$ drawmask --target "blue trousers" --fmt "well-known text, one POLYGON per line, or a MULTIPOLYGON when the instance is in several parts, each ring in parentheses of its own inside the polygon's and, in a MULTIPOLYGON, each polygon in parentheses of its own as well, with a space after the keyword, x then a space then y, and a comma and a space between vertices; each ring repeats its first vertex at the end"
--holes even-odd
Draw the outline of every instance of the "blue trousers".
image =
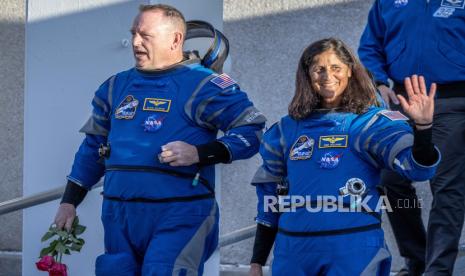
POLYGON ((388 276, 390 272, 391 256, 384 242, 384 232, 380 229, 370 231, 347 234, 327 236, 309 237, 301 237, 289 236, 279 233, 276 238, 272 268, 272 272, 273 276, 289 275, 298 276, 312 276, 316 275, 339 276, 348 276, 371 275, 388 276))
POLYGON ((102 219, 105 235, 105 253, 96 259, 96 275, 128 276, 137 275, 202 275, 204 262, 212 255, 218 245, 218 208, 214 199, 208 199, 185 202, 155 203, 131 202, 114 201, 105 199, 103 203, 102 214, 102 219))

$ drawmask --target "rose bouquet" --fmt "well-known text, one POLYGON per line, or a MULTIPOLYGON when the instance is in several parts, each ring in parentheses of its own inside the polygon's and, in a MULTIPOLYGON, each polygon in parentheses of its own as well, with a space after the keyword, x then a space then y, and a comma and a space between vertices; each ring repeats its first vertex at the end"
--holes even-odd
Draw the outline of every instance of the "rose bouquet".
POLYGON ((84 239, 77 237, 85 231, 86 227, 79 224, 79 220, 77 216, 74 220, 70 231, 58 229, 55 225, 51 225, 49 229, 40 240, 43 242, 50 240, 53 236, 57 238, 49 243, 48 247, 42 249, 39 256, 40 260, 36 263, 37 269, 41 271, 48 271, 50 276, 67 276, 67 266, 62 261, 63 254, 70 255, 72 251, 80 252, 85 242, 84 239))

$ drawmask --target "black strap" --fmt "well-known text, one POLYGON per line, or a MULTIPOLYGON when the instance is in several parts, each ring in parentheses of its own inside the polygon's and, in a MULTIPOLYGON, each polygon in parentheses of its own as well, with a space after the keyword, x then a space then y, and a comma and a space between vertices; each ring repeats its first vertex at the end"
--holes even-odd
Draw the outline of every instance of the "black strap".
MULTIPOLYGON (((161 168, 146 166, 139 166, 119 165, 106 165, 106 171, 127 171, 140 172, 161 173, 166 174, 177 177, 190 179, 194 179, 196 175, 194 174, 161 168)), ((198 181, 209 190, 211 194, 214 194, 214 189, 209 185, 208 180, 200 176, 198 181)))
POLYGON ((107 196, 103 194, 103 197, 108 200, 124 202, 132 202, 153 203, 157 203, 178 202, 186 202, 205 199, 214 198, 215 196, 214 194, 210 193, 206 194, 203 194, 190 196, 176 197, 164 198, 156 199, 144 198, 140 198, 122 199, 117 197, 107 196))
POLYGON ((318 236, 322 236, 337 235, 353 233, 358 232, 362 232, 381 228, 381 223, 375 223, 377 224, 372 224, 368 225, 349 228, 339 229, 330 230, 316 231, 302 232, 298 232, 286 230, 282 228, 278 228, 278 232, 285 235, 292 236, 303 237, 318 236))

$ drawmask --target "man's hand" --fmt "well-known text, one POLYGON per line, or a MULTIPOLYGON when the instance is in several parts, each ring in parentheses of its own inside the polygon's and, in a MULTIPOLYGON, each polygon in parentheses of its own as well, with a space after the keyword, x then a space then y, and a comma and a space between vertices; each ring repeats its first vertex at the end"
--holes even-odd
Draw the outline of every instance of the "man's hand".
POLYGON ((249 276, 263 276, 262 266, 260 264, 256 263, 251 263, 250 265, 249 276))
POLYGON ((176 141, 165 144, 162 148, 162 151, 158 157, 161 163, 169 163, 170 166, 188 166, 199 162, 199 157, 198 152, 196 147, 184 142, 180 141, 176 141))
POLYGON ((72 225, 74 220, 76 216, 76 209, 73 204, 65 203, 61 203, 59 207, 57 213, 55 217, 54 223, 55 223, 58 229, 62 229, 64 226, 67 231, 71 231, 72 225))
POLYGON ((394 91, 385 85, 381 85, 377 87, 380 93, 388 108, 390 109, 391 102, 394 104, 398 105, 399 103, 399 102, 394 91))
POLYGON ((430 88, 429 94, 428 96, 424 77, 422 76, 412 75, 414 76, 405 78, 404 83, 408 97, 408 102, 402 95, 398 95, 400 102, 405 113, 417 124, 425 125, 432 124, 434 111, 434 99, 436 91, 436 84, 433 83, 430 88))

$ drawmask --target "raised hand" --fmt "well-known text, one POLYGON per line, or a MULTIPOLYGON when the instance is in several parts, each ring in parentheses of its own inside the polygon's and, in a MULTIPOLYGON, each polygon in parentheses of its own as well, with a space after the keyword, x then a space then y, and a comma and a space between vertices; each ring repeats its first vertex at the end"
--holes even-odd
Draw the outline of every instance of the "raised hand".
POLYGON ((436 85, 437 84, 433 83, 430 88, 429 94, 427 94, 427 90, 424 77, 422 76, 413 75, 410 77, 405 78, 404 83, 406 91, 408 96, 408 100, 402 96, 398 95, 399 100, 404 112, 419 126, 426 126, 432 124, 433 119, 434 107, 434 99, 436 91, 436 85))

